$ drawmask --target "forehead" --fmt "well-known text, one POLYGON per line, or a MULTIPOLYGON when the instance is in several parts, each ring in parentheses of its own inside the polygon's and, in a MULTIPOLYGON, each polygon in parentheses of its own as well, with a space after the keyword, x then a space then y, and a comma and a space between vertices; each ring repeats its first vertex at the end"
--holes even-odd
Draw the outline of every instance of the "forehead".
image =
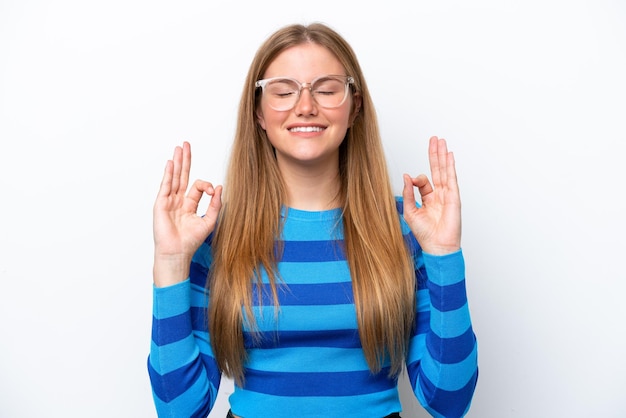
POLYGON ((337 58, 330 50, 323 46, 313 43, 307 43, 288 48, 280 53, 270 64, 264 74, 263 78, 282 76, 292 77, 302 82, 307 82, 321 75, 326 75, 330 74, 345 75, 345 70, 340 62, 337 58))

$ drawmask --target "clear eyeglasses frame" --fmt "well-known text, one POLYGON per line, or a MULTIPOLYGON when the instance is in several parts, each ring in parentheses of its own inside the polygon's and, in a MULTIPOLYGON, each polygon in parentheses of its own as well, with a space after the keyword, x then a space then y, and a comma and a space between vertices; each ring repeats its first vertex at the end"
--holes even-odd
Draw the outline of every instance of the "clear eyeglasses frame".
POLYGON ((293 109, 299 100, 302 90, 307 88, 316 104, 321 107, 330 109, 340 107, 345 101, 350 90, 350 85, 354 84, 354 78, 347 75, 325 75, 316 78, 308 83, 302 83, 295 79, 288 77, 274 77, 256 81, 255 87, 262 89, 263 97, 271 108, 277 111, 287 111, 293 109))

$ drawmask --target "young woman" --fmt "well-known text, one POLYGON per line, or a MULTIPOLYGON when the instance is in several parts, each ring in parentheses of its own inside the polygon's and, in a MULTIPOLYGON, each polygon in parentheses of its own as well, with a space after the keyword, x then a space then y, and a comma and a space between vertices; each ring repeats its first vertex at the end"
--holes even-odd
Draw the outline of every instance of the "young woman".
POLYGON ((355 54, 343 38, 324 24, 286 26, 270 36, 257 52, 249 71, 240 104, 237 130, 224 188, 197 179, 188 189, 191 154, 188 142, 177 148, 167 165, 154 208, 154 318, 151 350, 148 365, 156 408, 161 417, 207 416, 214 404, 222 373, 235 380, 235 392, 230 396, 231 416, 247 418, 264 417, 373 417, 399 416, 398 377, 405 367, 417 399, 435 417, 462 417, 469 408, 477 378, 477 350, 465 293, 464 261, 461 249, 461 209, 453 156, 443 139, 431 138, 429 148, 432 183, 424 174, 414 178, 404 175, 403 198, 393 196, 372 101, 355 54), (196 215, 202 194, 212 196, 205 215, 196 215), (416 204, 414 188, 418 188, 422 204, 416 204))

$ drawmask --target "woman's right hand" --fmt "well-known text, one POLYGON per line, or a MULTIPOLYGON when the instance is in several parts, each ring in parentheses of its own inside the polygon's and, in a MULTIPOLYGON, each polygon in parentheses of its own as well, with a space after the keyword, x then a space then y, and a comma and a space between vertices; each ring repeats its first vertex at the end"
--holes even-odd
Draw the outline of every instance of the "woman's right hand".
POLYGON ((214 229, 221 206, 222 186, 213 187, 211 183, 196 179, 187 194, 191 161, 190 143, 184 142, 182 147, 177 146, 174 152, 173 159, 168 161, 153 210, 153 229, 155 249, 154 257, 153 277, 155 286, 160 287, 168 286, 184 281, 188 277, 191 260, 195 252, 214 229), (197 213, 199 202, 205 192, 211 199, 205 215, 200 217, 197 213))

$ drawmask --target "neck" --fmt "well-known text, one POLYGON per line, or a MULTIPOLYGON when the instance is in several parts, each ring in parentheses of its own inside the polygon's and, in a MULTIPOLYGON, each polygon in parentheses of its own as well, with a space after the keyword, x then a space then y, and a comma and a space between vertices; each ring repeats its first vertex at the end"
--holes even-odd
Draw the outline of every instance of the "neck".
POLYGON ((341 205, 340 196, 340 182, 338 165, 336 164, 326 168, 314 168, 310 167, 290 168, 281 167, 281 171, 287 191, 287 206, 296 209, 312 211, 318 211, 336 208, 341 205))

